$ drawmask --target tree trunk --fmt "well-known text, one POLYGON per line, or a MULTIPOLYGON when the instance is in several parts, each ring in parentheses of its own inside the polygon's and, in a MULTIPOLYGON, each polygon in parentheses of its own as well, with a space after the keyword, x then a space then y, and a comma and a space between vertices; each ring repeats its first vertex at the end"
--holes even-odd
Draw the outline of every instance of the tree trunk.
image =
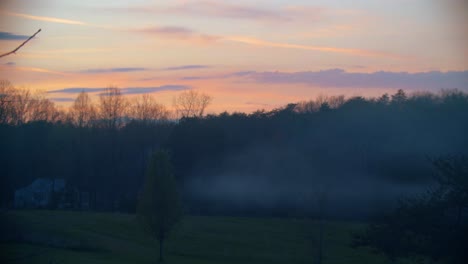
POLYGON ((159 241, 159 263, 163 263, 164 262, 163 255, 163 245, 164 239, 162 236, 159 241))
POLYGON ((460 227, 461 220, 462 216, 462 210, 463 208, 460 204, 457 209, 458 209, 457 211, 456 226, 457 228, 460 227))
POLYGON ((323 214, 320 218, 319 227, 319 235, 318 240, 317 253, 316 264, 322 264, 323 256, 323 233, 324 229, 323 218, 323 214))
POLYGON ((49 209, 53 210, 57 209, 56 203, 55 184, 55 177, 52 177, 52 189, 50 195, 49 193, 50 200, 49 198, 49 203, 48 205, 49 209))
POLYGON ((81 190, 78 190, 77 203, 75 207, 75 208, 79 210, 83 210, 82 203, 82 195, 81 190))
POLYGON ((93 189, 95 190, 90 191, 90 209, 96 211, 97 205, 97 190, 93 189))

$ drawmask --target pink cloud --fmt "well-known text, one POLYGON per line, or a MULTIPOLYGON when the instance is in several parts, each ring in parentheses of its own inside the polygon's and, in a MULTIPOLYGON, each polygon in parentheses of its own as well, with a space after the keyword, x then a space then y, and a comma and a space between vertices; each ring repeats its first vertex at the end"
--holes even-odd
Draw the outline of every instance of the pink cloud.
POLYGON ((131 32, 142 33, 155 36, 159 36, 167 38, 175 39, 190 40, 201 43, 211 43, 216 41, 222 38, 221 36, 212 35, 200 33, 191 29, 185 27, 175 26, 155 26, 151 27, 137 29, 130 29, 131 32))
POLYGON ((217 1, 194 1, 192 2, 186 2, 166 9, 166 11, 179 14, 188 14, 202 16, 206 16, 230 18, 264 20, 287 21, 291 19, 278 10, 267 9, 253 6, 225 3, 217 1))
POLYGON ((268 47, 295 49, 315 51, 336 53, 340 53, 358 56, 377 57, 384 57, 396 59, 401 59, 404 57, 399 55, 385 52, 366 50, 360 49, 342 48, 322 46, 303 45, 297 44, 286 43, 276 42, 272 42, 259 39, 241 36, 233 36, 224 38, 226 40, 250 45, 268 47))
POLYGON ((115 8, 111 9, 128 12, 150 13, 164 15, 194 16, 199 17, 211 17, 229 19, 236 19, 269 22, 290 22, 299 19, 312 20, 316 21, 320 19, 325 9, 320 7, 310 6, 291 6, 272 8, 247 4, 229 3, 222 1, 204 0, 198 1, 182 1, 178 3, 163 7, 159 6, 150 5, 126 8, 115 8))

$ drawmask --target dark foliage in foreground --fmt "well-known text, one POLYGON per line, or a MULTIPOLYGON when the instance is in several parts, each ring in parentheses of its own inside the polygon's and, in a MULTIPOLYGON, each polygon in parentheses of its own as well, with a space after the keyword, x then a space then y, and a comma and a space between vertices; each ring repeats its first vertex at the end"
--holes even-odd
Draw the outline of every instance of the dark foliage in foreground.
POLYGON ((468 161, 465 157, 447 157, 434 160, 433 163, 437 171, 437 187, 426 194, 419 197, 402 200, 396 210, 379 221, 371 224, 364 233, 356 234, 353 244, 355 246, 369 246, 384 253, 392 260, 413 255, 419 255, 428 256, 435 260, 444 260, 450 263, 466 263, 468 259, 468 253, 466 249, 468 242, 468 161))

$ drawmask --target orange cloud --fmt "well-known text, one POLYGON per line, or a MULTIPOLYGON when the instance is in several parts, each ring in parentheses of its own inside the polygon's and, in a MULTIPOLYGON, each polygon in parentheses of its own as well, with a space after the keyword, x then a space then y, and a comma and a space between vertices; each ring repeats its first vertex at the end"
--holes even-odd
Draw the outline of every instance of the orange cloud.
POLYGON ((33 20, 44 21, 48 22, 65 24, 78 25, 88 25, 85 23, 80 21, 64 19, 51 17, 40 16, 36 16, 25 14, 10 12, 4 11, 0 11, 0 12, 9 16, 21 17, 22 18, 33 20))
POLYGON ((24 71, 32 72, 45 73, 59 75, 67 75, 67 73, 56 71, 46 69, 42 68, 32 67, 25 67, 7 66, 0 66, 0 69, 5 70, 24 71))
POLYGON ((285 43, 271 42, 253 38, 238 36, 233 36, 231 37, 225 37, 224 40, 246 44, 250 45, 268 47, 287 48, 292 49, 296 49, 316 51, 337 53, 341 53, 346 54, 358 56, 377 57, 384 57, 396 59, 402 59, 403 57, 395 54, 383 52, 374 51, 358 49, 339 48, 333 47, 319 46, 315 46, 285 43))

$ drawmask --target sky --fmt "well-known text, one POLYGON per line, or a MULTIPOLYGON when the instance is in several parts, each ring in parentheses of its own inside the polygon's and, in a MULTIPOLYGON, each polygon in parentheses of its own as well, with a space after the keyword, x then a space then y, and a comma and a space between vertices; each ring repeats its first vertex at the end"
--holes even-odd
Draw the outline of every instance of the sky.
POLYGON ((375 96, 401 89, 409 91, 439 91, 443 89, 457 89, 468 91, 468 2, 464 0, 260 0, 253 1, 199 0, 152 1, 148 0, 79 0, 0 0, 0 53, 11 51, 39 29, 40 33, 15 54, 0 58, 0 79, 8 80, 18 87, 44 92, 47 97, 62 105, 70 105, 80 91, 87 91, 96 99, 103 87, 115 86, 122 88, 125 95, 129 97, 150 93, 161 103, 171 108, 172 98, 187 89, 194 89, 212 96, 213 100, 207 112, 235 111, 250 112, 259 109, 270 109, 294 102, 312 99, 318 95, 375 96))

